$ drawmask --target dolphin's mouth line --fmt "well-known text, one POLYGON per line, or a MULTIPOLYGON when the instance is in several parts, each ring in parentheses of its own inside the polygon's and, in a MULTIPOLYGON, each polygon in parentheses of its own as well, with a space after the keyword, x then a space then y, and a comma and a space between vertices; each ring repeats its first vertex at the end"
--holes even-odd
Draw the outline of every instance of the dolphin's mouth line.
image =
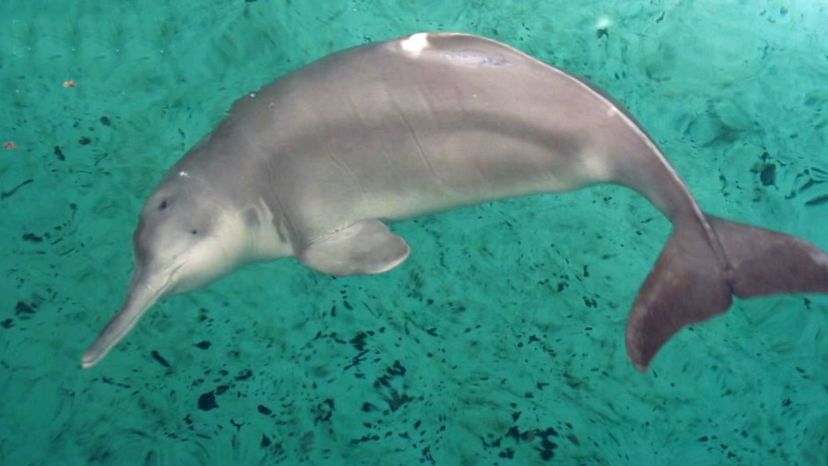
POLYGON ((144 287, 152 293, 154 293, 159 296, 163 293, 169 290, 171 285, 174 281, 174 279, 181 268, 186 265, 187 261, 183 261, 178 265, 171 269, 170 273, 167 275, 167 279, 157 288, 153 287, 152 283, 148 282, 144 283, 144 287))

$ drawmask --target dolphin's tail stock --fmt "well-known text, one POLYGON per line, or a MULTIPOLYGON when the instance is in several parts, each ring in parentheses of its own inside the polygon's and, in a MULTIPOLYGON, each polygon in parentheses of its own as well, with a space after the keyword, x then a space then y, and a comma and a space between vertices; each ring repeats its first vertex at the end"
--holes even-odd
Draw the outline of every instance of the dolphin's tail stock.
POLYGON ((792 236, 737 223, 707 215, 708 228, 699 221, 680 221, 675 224, 674 231, 656 264, 640 290, 629 318, 626 339, 628 354, 638 369, 645 370, 657 352, 671 336, 687 325, 705 320, 726 311, 732 303, 732 295, 742 298, 781 293, 810 292, 828 293, 828 255, 810 243, 792 236))

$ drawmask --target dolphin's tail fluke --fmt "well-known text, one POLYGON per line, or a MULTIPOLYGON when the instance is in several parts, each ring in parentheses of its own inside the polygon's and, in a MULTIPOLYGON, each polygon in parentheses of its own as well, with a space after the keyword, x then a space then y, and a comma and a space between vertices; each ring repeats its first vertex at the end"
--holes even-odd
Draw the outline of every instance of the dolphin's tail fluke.
POLYGON ((708 319, 724 312, 730 307, 733 295, 742 298, 781 293, 810 292, 828 293, 828 255, 810 243, 792 236, 721 219, 707 215, 707 220, 715 237, 694 225, 685 226, 678 223, 669 241, 639 293, 629 319, 626 338, 628 354, 638 369, 645 370, 659 349, 684 326, 708 319), (710 241, 718 241, 726 258, 721 258, 710 241))

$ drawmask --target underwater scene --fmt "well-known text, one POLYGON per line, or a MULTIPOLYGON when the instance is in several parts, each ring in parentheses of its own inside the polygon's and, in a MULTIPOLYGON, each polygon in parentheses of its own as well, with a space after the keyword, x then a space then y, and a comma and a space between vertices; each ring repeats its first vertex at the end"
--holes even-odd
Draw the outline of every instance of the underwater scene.
MULTIPOLYGON (((734 250, 761 258, 733 269, 757 282, 763 293, 750 293, 749 284, 721 279, 726 295, 658 267, 665 283, 698 287, 692 300, 670 295, 669 307, 722 314, 679 329, 644 367, 628 349, 627 326, 636 305, 639 289, 663 290, 649 275, 674 231, 670 221, 644 194, 653 186, 681 186, 672 176, 648 177, 653 157, 614 161, 639 182, 631 188, 573 177, 584 187, 563 193, 484 197, 499 181, 486 178, 480 202, 457 209, 424 209, 421 216, 366 224, 353 235, 386 244, 394 256, 348 256, 344 263, 331 260, 354 236, 318 235, 332 247, 275 229, 269 240, 293 245, 292 257, 230 267, 201 289, 162 298, 139 319, 119 322, 95 339, 126 301, 135 267, 133 239, 143 207, 172 166, 218 126, 238 98, 255 96, 267 83, 342 49, 406 37, 401 49, 413 59, 438 46, 437 36, 411 35, 420 32, 463 32, 494 39, 594 84, 625 108, 656 143, 707 214, 790 234, 828 251, 828 3, 817 0, 766 1, 352 0, 189 0, 179 1, 6 0, 0 3, 0 207, 4 242, 0 255, 0 465, 828 465, 828 295, 816 293, 778 293, 709 309, 708 303, 767 293, 766 272, 786 283, 812 280, 804 290, 826 290, 826 257, 793 239, 770 253, 726 241, 721 224, 710 220, 726 256, 734 250), (806 248, 792 263, 791 248, 806 248)), ((299 83, 273 134, 307 131, 311 144, 332 140, 330 159, 338 163, 336 147, 354 139, 307 123, 326 116, 308 102, 352 97, 357 84, 333 69, 325 86, 299 83)), ((254 192, 252 181, 233 175, 241 169, 266 177, 253 162, 259 146, 222 141, 235 158, 215 170, 223 185, 254 192)), ((498 60, 457 54, 458 65, 520 95, 581 95, 530 87, 529 72, 510 77, 478 73, 498 60)), ((476 147, 516 119, 548 121, 510 102, 494 113, 498 127, 468 138, 449 155, 472 161, 476 147)), ((234 217, 222 208, 197 213, 225 226, 235 248, 249 247, 237 232, 261 223, 261 216, 234 217)), ((295 173, 282 177, 306 194, 288 201, 304 205, 331 180, 310 180, 299 156, 295 173)), ((416 179, 398 175, 375 199, 379 206, 416 179)), ((574 105, 550 117, 564 126, 587 114, 588 107, 574 105)), ((263 135, 265 121, 250 118, 227 131, 263 135)), ((394 73, 392 62, 367 58, 366 71, 394 73)), ((204 247, 198 259, 229 254, 223 243, 204 247)), ((166 283, 136 285, 153 303, 166 283)), ((679 247, 680 267, 708 260, 679 247)), ((421 153, 435 138, 408 128, 421 153)), ((190 221, 196 211, 173 205, 170 216, 190 221)), ((388 92, 399 99, 418 91, 400 83, 388 92)), ((607 164, 599 153, 585 164, 596 174, 607 164)), ((340 214, 322 208, 311 220, 321 224, 340 214)), ((441 122, 433 113, 434 134, 455 137, 441 122)), ((563 151, 584 134, 561 134, 563 151)), ((215 262, 193 260, 198 272, 218 268, 215 262)), ((464 92, 462 82, 437 80, 435 84, 464 92)), ((646 135, 628 125, 625 133, 644 142, 646 135)), ((584 85, 578 92, 600 97, 584 85)))

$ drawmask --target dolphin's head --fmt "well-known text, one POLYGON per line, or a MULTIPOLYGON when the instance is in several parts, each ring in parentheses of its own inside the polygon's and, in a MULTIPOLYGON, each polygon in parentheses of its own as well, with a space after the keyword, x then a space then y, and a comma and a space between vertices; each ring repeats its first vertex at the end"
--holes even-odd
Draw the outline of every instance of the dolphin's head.
POLYGON ((162 297, 199 288, 235 269, 244 259, 248 247, 249 235, 236 209, 222 201, 206 182, 183 171, 168 177, 149 198, 140 215, 139 224, 134 234, 135 269, 125 303, 83 355, 82 366, 87 369, 98 363, 134 326, 140 318, 162 297))

